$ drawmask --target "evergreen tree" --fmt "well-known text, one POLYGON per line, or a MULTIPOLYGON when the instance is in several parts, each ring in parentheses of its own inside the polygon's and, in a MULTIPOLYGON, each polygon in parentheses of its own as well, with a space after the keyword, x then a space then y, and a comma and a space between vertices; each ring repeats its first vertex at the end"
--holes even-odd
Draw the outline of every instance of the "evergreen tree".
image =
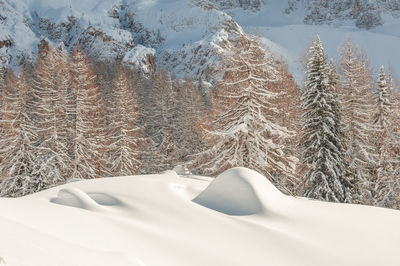
POLYGON ((324 200, 338 202, 350 202, 351 198, 350 189, 351 185, 347 178, 347 172, 345 159, 344 140, 341 117, 340 104, 335 87, 334 69, 328 67, 326 62, 327 58, 319 37, 318 37, 309 48, 305 87, 302 98, 303 102, 302 106, 305 112, 303 116, 305 120, 303 126, 304 133, 303 152, 303 159, 305 163, 310 165, 310 169, 306 175, 304 192, 304 196, 324 200))
POLYGON ((296 159, 284 153, 282 143, 291 133, 284 127, 274 122, 276 114, 276 101, 279 93, 272 92, 268 86, 270 82, 279 80, 278 73, 274 67, 271 58, 266 58, 264 53, 253 41, 248 41, 231 56, 224 76, 218 87, 218 95, 214 103, 214 118, 209 128, 205 128, 209 145, 208 149, 197 155, 197 159, 192 163, 207 174, 215 175, 231 167, 240 166, 247 167, 259 171, 277 183, 288 175, 292 174, 295 168, 296 159))

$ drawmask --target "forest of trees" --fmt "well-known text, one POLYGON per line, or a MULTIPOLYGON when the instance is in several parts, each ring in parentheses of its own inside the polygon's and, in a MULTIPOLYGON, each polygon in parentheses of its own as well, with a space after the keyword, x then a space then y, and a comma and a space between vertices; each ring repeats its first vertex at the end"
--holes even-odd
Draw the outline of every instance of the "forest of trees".
POLYGON ((330 201, 365 204, 400 209, 400 179, 398 175, 400 168, 400 99, 395 80, 382 66, 376 75, 369 65, 367 57, 349 38, 339 50, 338 62, 328 61, 321 40, 317 37, 308 50, 304 87, 299 87, 291 76, 285 63, 269 56, 253 41, 243 40, 226 60, 223 77, 213 89, 201 91, 193 80, 176 79, 169 72, 161 71, 145 76, 116 62, 94 64, 78 45, 69 54, 62 45, 55 47, 43 40, 38 47, 38 57, 33 65, 27 63, 20 71, 4 70, 0 77, 0 196, 18 197, 64 183, 73 178, 82 179, 156 173, 170 169, 177 165, 184 165, 194 173, 214 176, 231 167, 242 166, 257 170, 268 178, 284 193, 330 201))

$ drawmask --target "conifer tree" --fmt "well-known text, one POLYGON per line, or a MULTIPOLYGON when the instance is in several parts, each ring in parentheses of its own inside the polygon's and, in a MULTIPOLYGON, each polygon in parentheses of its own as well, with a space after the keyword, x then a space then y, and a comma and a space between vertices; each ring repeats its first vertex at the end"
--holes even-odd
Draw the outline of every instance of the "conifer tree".
POLYGON ((72 53, 71 69, 73 89, 76 95, 76 102, 75 107, 76 123, 75 130, 73 171, 72 178, 97 178, 106 175, 105 164, 105 156, 107 152, 107 147, 105 141, 106 128, 105 121, 104 104, 102 98, 101 92, 96 83, 96 76, 93 71, 86 55, 82 50, 78 44, 74 49, 72 53))
POLYGON ((308 59, 306 75, 305 88, 302 98, 304 111, 304 121, 303 128, 304 132, 303 149, 303 159, 305 163, 310 165, 310 169, 306 175, 304 192, 304 196, 324 200, 338 202, 350 202, 351 198, 350 189, 351 185, 347 178, 347 173, 345 157, 343 129, 340 104, 335 87, 334 70, 329 68, 326 62, 327 58, 318 35, 317 38, 310 47, 308 53, 308 59))
POLYGON ((178 101, 176 102, 178 111, 177 114, 177 125, 176 127, 179 132, 176 136, 176 140, 174 142, 176 146, 174 149, 176 158, 180 162, 187 161, 189 156, 197 153, 201 151, 204 145, 202 140, 201 131, 198 126, 200 122, 207 110, 203 96, 202 96, 199 88, 190 80, 180 81, 178 80, 174 82, 176 88, 178 101))
POLYGON ((111 164, 110 171, 113 176, 121 176, 134 175, 139 173, 142 166, 141 157, 145 142, 142 126, 138 126, 138 119, 140 115, 136 93, 131 86, 125 71, 121 67, 118 71, 113 83, 113 90, 115 105, 111 125, 112 129, 111 136, 112 142, 110 147, 111 149, 111 164))
POLYGON ((168 159, 165 155, 159 152, 159 149, 156 144, 153 140, 152 138, 146 138, 144 149, 141 155, 141 159, 142 165, 141 170, 141 174, 149 174, 162 173, 160 172, 167 170, 165 169, 170 169, 170 163, 168 159))
POLYGON ((347 149, 346 156, 354 185, 355 201, 362 203, 371 203, 370 183, 372 170, 375 166, 376 156, 374 149, 372 137, 374 133, 373 120, 373 104, 371 74, 366 58, 352 42, 351 39, 347 39, 340 51, 340 68, 342 84, 340 88, 340 95, 342 99, 344 122, 345 126, 344 131, 346 138, 347 149))
POLYGON ((55 52, 55 57, 57 64, 56 74, 55 72, 58 89, 60 101, 63 105, 61 111, 58 115, 62 115, 65 124, 62 131, 63 140, 66 144, 67 153, 69 158, 68 166, 69 170, 69 177, 72 173, 73 169, 74 147, 74 142, 76 138, 75 134, 76 132, 76 93, 75 89, 73 85, 71 71, 71 59, 66 50, 66 49, 62 42, 57 48, 55 52))
POLYGON ((375 97, 377 107, 374 121, 376 126, 376 147, 378 155, 378 162, 376 172, 375 186, 373 190, 375 193, 375 204, 385 207, 394 207, 400 201, 396 195, 396 190, 400 191, 397 186, 398 178, 399 159, 396 153, 399 149, 398 137, 395 133, 394 116, 393 110, 394 106, 392 95, 392 83, 388 79, 385 73, 384 67, 382 66, 379 72, 375 97))
POLYGON ((62 182, 66 179, 69 174, 70 159, 68 155, 67 142, 67 135, 66 98, 66 94, 61 91, 61 87, 58 81, 58 77, 60 77, 59 69, 61 68, 62 61, 58 60, 56 50, 46 41, 43 39, 39 45, 39 55, 34 68, 34 74, 32 92, 32 108, 36 130, 39 138, 36 140, 37 144, 37 156, 36 160, 38 172, 38 182, 42 183, 44 187, 49 187, 62 182))
POLYGON ((166 161, 161 164, 164 165, 168 165, 167 169, 172 168, 174 163, 177 161, 177 155, 178 151, 177 146, 179 131, 179 122, 178 118, 179 112, 178 106, 177 92, 170 75, 168 72, 161 72, 154 75, 147 100, 147 107, 144 111, 146 128, 147 133, 154 141, 158 149, 158 151, 166 161))
POLYGON ((2 160, 0 167, 0 172, 3 179, 0 184, 0 196, 13 197, 23 196, 37 191, 43 188, 36 178, 37 176, 37 171, 34 167, 37 156, 34 142, 37 136, 33 126, 32 118, 28 115, 27 108, 27 104, 29 88, 24 76, 15 77, 12 71, 8 70, 7 79, 4 89, 4 101, 1 110, 1 114, 2 118, 1 122, 2 136, 0 143, 0 152, 2 160))
POLYGON ((275 123, 276 107, 276 100, 279 94, 271 91, 268 87, 269 82, 279 80, 278 74, 272 63, 271 58, 265 58, 264 52, 251 41, 243 42, 243 47, 235 52, 230 59, 224 77, 218 87, 218 95, 214 105, 214 111, 215 115, 210 127, 205 128, 208 138, 209 148, 203 152, 197 155, 197 159, 193 163, 198 163, 197 169, 202 169, 207 174, 215 175, 231 167, 240 166, 251 168, 262 173, 277 183, 283 178, 294 171, 296 160, 284 153, 282 143, 291 133, 284 127, 275 123))

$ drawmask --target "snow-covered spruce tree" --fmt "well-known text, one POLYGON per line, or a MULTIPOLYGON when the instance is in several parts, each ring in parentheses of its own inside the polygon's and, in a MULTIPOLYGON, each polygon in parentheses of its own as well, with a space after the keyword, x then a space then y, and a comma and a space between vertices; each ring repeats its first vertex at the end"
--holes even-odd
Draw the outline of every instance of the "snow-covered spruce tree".
POLYGON ((71 177, 84 179, 91 178, 96 178, 104 176, 106 172, 105 166, 106 164, 107 145, 105 143, 105 138, 106 130, 104 108, 101 92, 96 83, 96 76, 93 71, 90 63, 86 55, 82 50, 78 44, 74 49, 72 53, 71 71, 73 88, 76 94, 76 109, 75 113, 76 117, 74 148, 73 172, 71 177))
POLYGON ((244 39, 241 47, 234 51, 231 55, 223 78, 218 87, 218 95, 214 102, 213 108, 215 113, 214 118, 210 125, 205 127, 209 148, 196 155, 196 159, 188 166, 208 174, 215 175, 231 167, 241 166, 251 168, 265 175, 279 185, 280 179, 294 172, 296 159, 285 154, 281 143, 291 134, 286 128, 275 123, 276 107, 275 101, 279 94, 273 92, 268 88, 269 82, 279 80, 279 74, 274 67, 271 58, 265 58, 264 51, 255 43, 244 39))
POLYGON ((342 84, 339 88, 339 92, 341 97, 343 110, 344 130, 347 148, 346 159, 348 162, 352 180, 354 184, 353 197, 355 202, 366 204, 372 204, 371 186, 370 185, 372 170, 376 164, 376 154, 374 148, 372 136, 374 135, 373 116, 374 105, 373 102, 372 89, 373 85, 372 80, 372 75, 366 58, 352 42, 349 37, 340 49, 340 73, 342 84))
POLYGON ((34 130, 32 118, 28 114, 27 102, 28 98, 28 94, 30 89, 26 81, 24 76, 15 77, 12 71, 8 71, 6 84, 4 87, 4 100, 1 109, 1 113, 2 119, 0 123, 2 132, 2 137, 0 141, 0 152, 2 160, 0 166, 0 173, 3 178, 0 184, 0 196, 5 197, 14 197, 23 196, 35 192, 41 188, 37 182, 37 171, 34 167, 37 156, 34 142, 37 138, 36 131, 34 130))
POLYGON ((394 105, 392 95, 392 83, 387 81, 388 79, 385 73, 384 67, 382 66, 379 72, 375 97, 377 107, 374 121, 376 126, 376 147, 378 155, 378 161, 376 171, 376 177, 373 189, 376 206, 377 205, 385 207, 395 207, 400 201, 399 196, 395 193, 400 191, 400 188, 397 188, 400 162, 399 155, 395 152, 399 150, 399 141, 398 136, 396 136, 394 116, 394 105))
POLYGON ((330 68, 326 62, 327 58, 318 35, 317 38, 309 48, 305 85, 305 89, 302 97, 304 112, 304 121, 303 128, 304 134, 303 145, 303 159, 305 163, 310 165, 310 169, 306 175, 305 184, 303 195, 307 197, 336 202, 351 202, 351 184, 348 180, 345 157, 343 128, 341 115, 340 104, 335 87, 334 69, 330 68))
POLYGON ((137 97, 135 92, 131 86, 124 68, 120 67, 113 82, 113 97, 115 105, 115 109, 112 113, 111 130, 110 138, 112 142, 110 144, 111 158, 108 160, 111 162, 110 169, 110 174, 114 176, 123 176, 139 174, 142 166, 141 159, 145 142, 143 128, 137 124, 140 115, 137 97))
POLYGON ((70 159, 68 155, 67 140, 66 92, 67 91, 61 91, 61 87, 58 79, 65 73, 58 72, 63 62, 59 59, 56 51, 47 41, 42 40, 39 45, 39 54, 34 67, 34 74, 32 91, 33 95, 34 122, 38 134, 36 166, 38 182, 41 188, 47 188, 65 181, 70 172, 70 159))

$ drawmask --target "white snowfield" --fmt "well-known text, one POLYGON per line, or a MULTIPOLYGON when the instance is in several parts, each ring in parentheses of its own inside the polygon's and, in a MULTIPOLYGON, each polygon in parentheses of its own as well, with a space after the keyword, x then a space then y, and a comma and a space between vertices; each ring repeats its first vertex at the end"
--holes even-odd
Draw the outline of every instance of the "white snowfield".
POLYGON ((399 247, 400 239, 400 211, 370 207, 328 203, 285 196, 280 192, 263 176, 251 170, 243 168, 233 168, 214 179, 195 176, 179 176, 173 170, 157 175, 96 179, 74 182, 29 196, 16 199, 0 199, 0 265, 21 266, 103 266, 137 265, 160 266, 208 266, 303 265, 336 265, 374 265, 399 265, 400 257, 399 247))

